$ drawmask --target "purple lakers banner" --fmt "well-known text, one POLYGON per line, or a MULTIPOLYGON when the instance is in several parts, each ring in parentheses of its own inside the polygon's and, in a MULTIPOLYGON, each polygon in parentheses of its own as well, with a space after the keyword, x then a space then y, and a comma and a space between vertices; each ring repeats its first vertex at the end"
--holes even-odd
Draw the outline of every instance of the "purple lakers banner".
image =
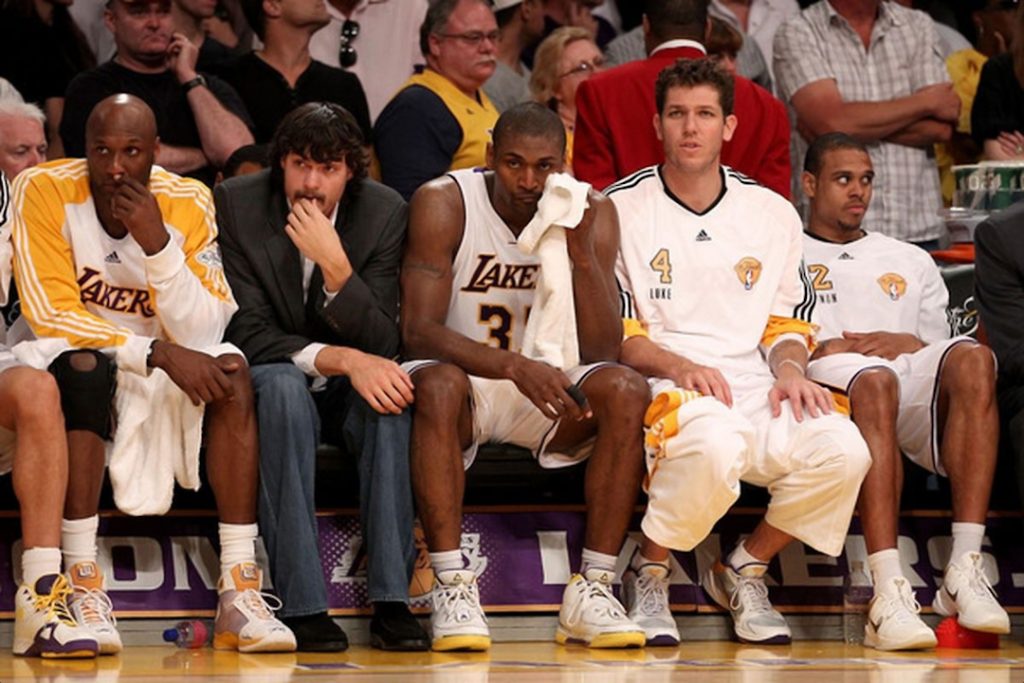
MULTIPOLYGON (((101 520, 99 546, 109 592, 120 617, 168 616, 213 613, 218 569, 215 519, 206 515, 157 518, 106 517, 101 520)), ((584 514, 577 510, 530 511, 517 509, 511 511, 467 513, 461 547, 466 565, 478 574, 482 601, 489 611, 557 611, 566 582, 578 565, 584 530, 584 514)), ((855 519, 842 558, 831 558, 795 542, 772 563, 769 574, 773 602, 781 611, 798 612, 838 611, 841 604, 841 584, 850 560, 866 558, 864 542, 855 519)), ((351 513, 319 516, 322 571, 327 581, 331 609, 337 614, 367 611, 365 554, 357 517, 351 513)), ((910 515, 901 519, 899 544, 905 572, 923 605, 929 605, 950 548, 948 517, 910 515)), ((760 514, 734 512, 720 522, 713 533, 694 552, 674 554, 671 597, 676 612, 700 611, 711 604, 699 587, 699 579, 723 550, 728 551, 759 519, 760 514)), ((997 517, 989 520, 985 549, 989 579, 1010 611, 1024 612, 1024 547, 1021 543, 1021 518, 997 517)), ((16 581, 21 571, 13 560, 21 555, 17 518, 0 518, 0 612, 11 615, 16 581)), ((425 606, 432 577, 423 544, 411 588, 414 606, 425 606)), ((639 532, 633 531, 618 558, 620 571, 639 543, 639 532)), ((632 527, 639 529, 639 516, 632 527)))

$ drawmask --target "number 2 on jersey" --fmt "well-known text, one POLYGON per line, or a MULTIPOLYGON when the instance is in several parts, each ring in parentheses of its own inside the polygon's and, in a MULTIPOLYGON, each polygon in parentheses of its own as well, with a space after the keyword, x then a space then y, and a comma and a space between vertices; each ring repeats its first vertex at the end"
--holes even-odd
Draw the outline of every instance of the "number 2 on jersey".
POLYGON ((661 248, 650 262, 651 268, 660 274, 660 283, 665 284, 672 284, 672 279, 671 274, 672 266, 670 261, 669 252, 667 248, 661 248))

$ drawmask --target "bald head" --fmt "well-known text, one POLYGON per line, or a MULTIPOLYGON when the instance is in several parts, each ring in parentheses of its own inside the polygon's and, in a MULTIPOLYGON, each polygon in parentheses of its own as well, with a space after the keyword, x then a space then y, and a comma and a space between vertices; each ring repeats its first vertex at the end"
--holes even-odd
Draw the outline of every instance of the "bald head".
POLYGON ((156 121, 153 113, 149 106, 141 99, 132 95, 121 93, 106 97, 94 107, 87 121, 86 128, 87 145, 90 138, 113 133, 128 134, 155 143, 157 135, 156 121))

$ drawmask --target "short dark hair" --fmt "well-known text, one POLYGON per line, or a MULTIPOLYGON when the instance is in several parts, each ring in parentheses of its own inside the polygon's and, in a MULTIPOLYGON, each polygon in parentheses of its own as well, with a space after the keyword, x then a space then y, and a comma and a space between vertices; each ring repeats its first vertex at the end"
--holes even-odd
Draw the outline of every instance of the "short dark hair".
POLYGON ((555 142, 564 153, 566 146, 566 133, 560 117, 550 109, 537 102, 527 102, 516 105, 502 113, 495 125, 492 135, 492 148, 496 150, 504 144, 509 138, 523 136, 547 138, 555 142))
POLYGON ((249 144, 236 149, 227 159, 222 169, 222 173, 225 179, 230 178, 235 176, 243 163, 254 163, 266 168, 268 164, 268 146, 265 144, 249 144))
POLYGON ((266 22, 266 16, 263 7, 263 0, 240 0, 241 9, 246 20, 253 31, 261 41, 265 40, 266 22))
POLYGON ((282 160, 290 153, 296 153, 320 164, 343 159, 353 175, 348 185, 356 190, 367 173, 368 161, 360 128, 353 115, 340 105, 334 103, 310 102, 295 108, 284 117, 276 129, 270 144, 270 159, 271 177, 276 185, 283 181, 282 160))
POLYGON ((701 85, 707 85, 717 89, 724 117, 733 114, 734 100, 734 78, 713 60, 705 58, 698 59, 680 59, 660 72, 655 87, 655 95, 657 111, 660 117, 663 111, 668 92, 672 88, 678 87, 691 88, 701 85))
POLYGON ((867 147, 860 141, 845 132, 831 132, 820 136, 811 143, 805 156, 803 170, 817 177, 821 170, 825 154, 833 150, 850 149, 868 153, 867 147))
POLYGON ((703 43, 707 22, 709 0, 644 0, 644 13, 648 20, 651 32, 658 42, 662 42, 673 39, 692 39, 703 43))

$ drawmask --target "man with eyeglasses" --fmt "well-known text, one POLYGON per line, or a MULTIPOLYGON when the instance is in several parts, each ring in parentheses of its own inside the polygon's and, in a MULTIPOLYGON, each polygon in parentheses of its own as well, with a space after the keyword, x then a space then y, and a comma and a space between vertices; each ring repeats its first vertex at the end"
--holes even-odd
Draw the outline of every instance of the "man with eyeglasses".
POLYGON ((254 31, 263 43, 263 48, 240 57, 224 69, 223 77, 238 90, 254 121, 254 136, 257 144, 269 143, 284 116, 297 106, 310 102, 331 102, 342 106, 354 116, 365 140, 369 139, 371 127, 366 98, 358 78, 351 74, 313 59, 308 48, 312 35, 330 20, 323 0, 275 0, 269 3, 262 0, 241 0, 242 9, 254 31))
POLYGON ((327 10, 331 22, 314 34, 310 42, 310 52, 314 59, 334 67, 339 67, 359 78, 366 94, 371 120, 375 120, 388 102, 423 61, 418 44, 419 30, 429 5, 428 0, 327 0, 327 10))
POLYGON ((498 35, 497 24, 489 2, 485 0, 439 0, 432 4, 420 29, 420 47, 427 63, 426 68, 412 76, 381 113, 374 128, 375 145, 383 182, 396 190, 408 200, 420 185, 448 171, 484 165, 486 148, 499 113, 481 88, 495 71, 498 35))

